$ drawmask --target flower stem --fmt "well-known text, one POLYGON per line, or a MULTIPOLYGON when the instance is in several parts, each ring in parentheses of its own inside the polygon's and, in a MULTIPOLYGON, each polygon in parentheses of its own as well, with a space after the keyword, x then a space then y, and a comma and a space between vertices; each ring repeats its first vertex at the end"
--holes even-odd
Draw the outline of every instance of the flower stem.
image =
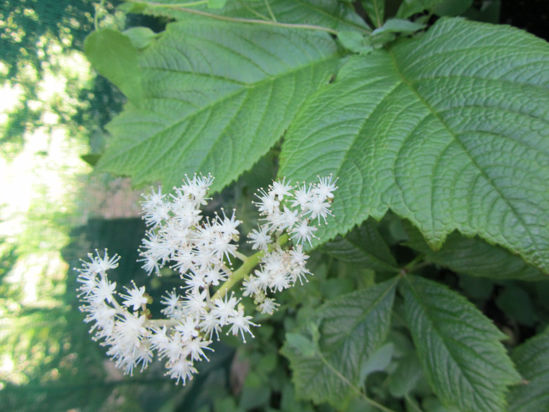
POLYGON ((259 251, 245 259, 242 264, 229 278, 215 293, 212 297, 212 301, 215 301, 217 299, 222 299, 233 286, 248 275, 253 268, 258 264, 265 253, 264 251, 259 251))
MULTIPOLYGON (((250 256, 247 256, 238 252, 234 255, 244 263, 235 271, 231 274, 229 278, 215 293, 210 300, 222 299, 232 287, 240 281, 246 278, 256 265, 257 266, 265 254, 265 251, 259 251, 250 256)), ((278 246, 282 246, 288 242, 289 238, 288 234, 285 233, 278 238, 277 243, 278 246)), ((270 252, 273 248, 272 244, 268 249, 270 252)))

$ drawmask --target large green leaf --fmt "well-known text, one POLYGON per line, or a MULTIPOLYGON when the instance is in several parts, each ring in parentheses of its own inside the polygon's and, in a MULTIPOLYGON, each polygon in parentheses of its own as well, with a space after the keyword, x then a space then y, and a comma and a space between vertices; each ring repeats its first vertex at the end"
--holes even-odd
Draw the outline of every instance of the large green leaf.
POLYGON ((513 352, 512 357, 525 380, 522 385, 517 387, 512 390, 509 396, 509 411, 517 412, 545 411, 549 410, 549 331, 547 328, 544 332, 532 338, 520 346, 513 352))
POLYGON ((337 297, 322 306, 318 315, 321 320, 320 329, 320 339, 316 348, 310 349, 314 342, 309 342, 299 335, 289 334, 281 352, 289 359, 297 394, 304 398, 311 399, 316 402, 329 402, 338 406, 349 393, 356 391, 361 378, 361 371, 366 362, 379 346, 386 340, 390 325, 390 316, 398 277, 369 288, 337 297))
POLYGON ((107 126, 113 137, 98 166, 105 170, 132 176, 136 184, 159 180, 169 186, 178 183, 185 173, 210 172, 215 176, 214 190, 222 188, 252 166, 281 136, 305 98, 322 83, 328 81, 337 61, 335 42, 325 33, 250 25, 241 25, 209 19, 194 18, 184 22, 170 24, 162 37, 144 50, 138 58, 146 95, 140 107, 131 104, 107 126))
POLYGON ((353 58, 342 68, 335 82, 322 88, 310 98, 289 129, 283 147, 279 174, 300 180, 331 173, 338 177, 338 187, 333 206, 335 217, 326 229, 319 233, 320 241, 326 240, 371 216, 379 220, 389 209, 417 225, 432 247, 439 248, 449 233, 456 229, 470 237, 476 235, 520 254, 527 262, 549 272, 549 111, 549 46, 545 41, 513 28, 453 19, 440 19, 426 34, 415 39, 405 39, 389 49, 353 58))
POLYGON ((361 226, 356 228, 343 237, 340 236, 333 241, 328 242, 322 249, 322 251, 343 261, 363 266, 370 269, 378 271, 383 271, 398 272, 399 268, 388 246, 379 232, 376 222, 372 219, 368 219, 361 226))
POLYGON ((222 10, 212 10, 205 7, 182 8, 180 0, 146 0, 138 1, 132 0, 130 11, 168 17, 176 19, 188 19, 193 11, 219 15, 234 18, 242 18, 268 21, 274 18, 280 23, 317 25, 339 31, 346 30, 370 31, 370 29, 364 21, 354 10, 350 4, 345 4, 337 0, 282 0, 256 1, 229 1, 222 10))
POLYGON ((458 406, 461 411, 472 412, 492 412, 505 410, 505 396, 506 386, 517 383, 520 378, 500 341, 506 336, 496 328, 491 321, 462 296, 442 285, 432 281, 412 276, 406 276, 405 281, 401 283, 401 291, 404 297, 406 321, 410 329, 422 368, 434 391, 443 402, 458 406))

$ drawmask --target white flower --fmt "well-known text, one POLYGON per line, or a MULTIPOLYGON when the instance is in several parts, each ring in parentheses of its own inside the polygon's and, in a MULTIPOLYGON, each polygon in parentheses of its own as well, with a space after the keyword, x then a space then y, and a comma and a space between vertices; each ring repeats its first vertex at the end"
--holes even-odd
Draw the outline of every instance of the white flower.
POLYGON ((161 193, 161 188, 159 187, 156 192, 152 191, 151 193, 141 195, 144 199, 141 204, 143 212, 142 216, 147 225, 157 226, 170 217, 170 205, 164 200, 166 196, 161 193))
POLYGON ((181 379, 183 386, 187 379, 191 379, 193 374, 198 372, 195 367, 194 369, 193 363, 185 359, 182 358, 177 360, 166 364, 167 370, 166 375, 170 375, 170 378, 175 379, 177 384, 181 379))
POLYGON ((319 177, 319 181, 316 186, 313 190, 315 194, 317 194, 322 201, 326 199, 330 200, 333 199, 333 193, 337 188, 337 187, 331 175, 326 177, 319 177))
POLYGON ((177 310, 181 304, 180 296, 176 292, 172 290, 168 294, 161 298, 161 303, 166 307, 160 311, 168 317, 173 317, 177 310))
POLYGON ((93 256, 90 252, 88 255, 89 261, 82 261, 82 267, 78 272, 89 274, 104 274, 108 271, 117 268, 120 257, 116 254, 110 258, 108 257, 108 253, 105 248, 103 257, 101 257, 98 250, 95 250, 97 256, 93 256))
MULTIPOLYGON (((255 295, 259 292, 260 292, 262 288, 261 283, 258 277, 256 276, 249 276, 248 278, 243 281, 243 296, 251 296, 255 295)), ((265 288, 267 287, 266 285, 265 288)))
POLYGON ((268 216, 272 214, 276 211, 278 211, 279 205, 280 205, 280 201, 276 199, 274 194, 271 192, 267 192, 260 190, 258 195, 259 201, 254 203, 257 207, 259 211, 262 215, 268 216))
POLYGON ((313 219, 318 219, 319 222, 321 217, 325 221, 328 215, 331 214, 330 209, 330 203, 323 201, 320 197, 316 196, 305 206, 304 211, 313 219))
POLYGON ((250 326, 258 326, 251 322, 251 316, 245 316, 242 308, 240 308, 232 314, 229 321, 231 324, 230 331, 234 336, 240 334, 242 339, 244 343, 246 342, 244 332, 250 334, 253 338, 254 336, 250 330, 250 326))
POLYGON ((124 300, 123 304, 128 307, 131 306, 134 311, 138 310, 141 306, 146 305, 148 299, 144 296, 145 294, 145 286, 138 288, 132 280, 133 288, 126 288, 128 295, 120 295, 124 300))
POLYGON ((204 352, 205 349, 214 350, 209 347, 210 341, 205 341, 199 338, 193 338, 186 342, 185 346, 185 350, 190 356, 192 361, 198 361, 202 358, 208 360, 209 360, 204 352))
POLYGON ((211 175, 205 176, 199 176, 195 174, 192 178, 186 176, 182 185, 179 190, 193 202, 194 204, 199 205, 206 204, 206 196, 210 186, 213 182, 213 178, 211 175))
POLYGON ((181 333, 183 339, 186 340, 194 338, 198 336, 199 334, 197 327, 198 326, 195 321, 191 318, 185 318, 182 322, 175 326, 175 330, 181 333))
POLYGON ((270 191, 272 194, 280 199, 290 194, 290 192, 293 188, 288 182, 287 184, 284 177, 282 181, 277 181, 273 182, 271 191, 270 191))
POLYGON ((217 299, 213 302, 214 306, 211 310, 215 315, 219 321, 220 325, 223 326, 227 324, 230 317, 234 315, 236 312, 235 308, 239 301, 232 293, 230 297, 226 296, 222 299, 217 299))
POLYGON ((258 229, 253 229, 248 235, 249 240, 248 243, 251 243, 252 248, 256 250, 267 250, 269 245, 272 241, 271 237, 268 232, 269 231, 268 227, 260 225, 258 229))
POLYGON ((266 314, 272 315, 279 305, 274 299, 268 298, 264 298, 264 300, 258 305, 258 309, 259 309, 261 313, 266 314))
POLYGON ((307 221, 304 220, 294 228, 291 232, 293 237, 297 242, 302 244, 307 242, 307 243, 311 244, 314 237, 314 233, 318 228, 309 225, 307 221))
POLYGON ((97 282, 94 290, 92 291, 90 299, 99 302, 104 301, 109 302, 113 302, 113 295, 115 291, 116 287, 116 282, 110 282, 105 276, 97 282))
POLYGON ((218 224, 220 232, 224 235, 230 239, 234 240, 238 240, 239 235, 239 231, 237 229, 238 225, 242 222, 235 218, 235 212, 233 209, 233 213, 229 219, 223 211, 223 220, 218 216, 218 224))
POLYGON ((227 294, 235 280, 244 278, 241 295, 251 297, 261 313, 271 314, 280 306, 268 294, 281 291, 300 281, 306 281, 310 273, 306 267, 308 257, 303 251, 302 243, 311 242, 316 230, 315 220, 319 223, 329 215, 335 186, 331 178, 319 178, 319 182, 295 188, 284 179, 274 182, 266 191, 261 189, 254 204, 258 207, 262 224, 248 234, 248 243, 258 252, 248 258, 238 251, 239 223, 234 210, 228 217, 223 210, 212 219, 203 218, 201 208, 207 201, 207 194, 214 178, 196 175, 186 176, 181 186, 168 196, 159 189, 143 196, 143 215, 148 231, 140 249, 140 261, 148 274, 157 273, 167 265, 180 273, 182 295, 173 290, 161 297, 163 319, 148 319, 145 315, 147 300, 144 286, 139 287, 133 282, 120 296, 122 304, 117 301, 116 283, 109 281, 107 271, 118 267, 119 256, 109 258, 106 249, 102 257, 97 251, 82 263, 77 280, 79 284, 78 293, 82 303, 81 309, 90 328, 93 338, 108 348, 107 353, 125 373, 132 374, 135 367, 145 368, 156 354, 159 359, 166 359, 167 374, 178 382, 191 379, 196 370, 194 363, 205 359, 213 337, 218 339, 223 329, 229 334, 240 335, 244 343, 246 334, 252 335, 252 316, 245 314, 239 298, 233 293, 227 294), (243 265, 233 273, 230 260, 235 255, 243 265), (293 246, 287 243, 289 238, 294 239, 293 246))
POLYGON ((310 186, 304 185, 298 189, 294 193, 294 199, 292 202, 292 206, 301 208, 302 210, 306 209, 307 205, 312 201, 313 197, 310 186))

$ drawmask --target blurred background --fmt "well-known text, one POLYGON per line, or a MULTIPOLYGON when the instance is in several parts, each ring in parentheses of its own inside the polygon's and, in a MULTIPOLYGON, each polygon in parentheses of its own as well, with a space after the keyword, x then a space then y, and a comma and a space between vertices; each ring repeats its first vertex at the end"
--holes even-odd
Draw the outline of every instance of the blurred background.
MULTIPOLYGON (((130 278, 149 287, 153 296, 160 289, 153 279, 147 278, 136 263, 138 245, 144 231, 138 204, 140 194, 127 180, 93 172, 93 166, 105 145, 105 125, 122 107, 124 96, 106 80, 94 73, 82 52, 84 38, 94 29, 94 19, 102 19, 121 28, 138 25, 161 31, 166 22, 136 16, 127 18, 115 11, 116 1, 95 2, 90 0, 0 0, 0 408, 4 411, 209 411, 243 410, 276 410, 310 410, 314 407, 296 402, 288 376, 288 367, 277 351, 283 337, 276 326, 290 323, 293 318, 280 315, 258 330, 258 338, 244 347, 235 343, 217 347, 215 354, 192 383, 182 388, 163 376, 160 364, 132 378, 121 375, 105 357, 103 348, 91 339, 78 307, 74 268, 89 250, 106 248, 124 257, 115 277, 118 285, 128 284, 130 278)), ((549 21, 545 0, 523 2, 505 1, 497 3, 492 20, 515 24, 547 39, 549 21)), ((256 169, 220 195, 225 203, 242 204, 255 188, 269 181, 275 170, 271 156, 267 156, 256 169)), ((322 261, 315 270, 318 279, 286 299, 300 301, 355 288, 352 282, 335 290, 328 284, 322 285, 322 261)))

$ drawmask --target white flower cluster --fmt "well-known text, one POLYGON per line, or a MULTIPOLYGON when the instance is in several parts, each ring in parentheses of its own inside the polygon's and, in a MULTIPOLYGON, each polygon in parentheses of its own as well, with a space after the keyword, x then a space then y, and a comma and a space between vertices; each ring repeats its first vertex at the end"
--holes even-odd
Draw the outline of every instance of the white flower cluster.
POLYGON ((258 269, 243 282, 243 296, 252 296, 259 310, 263 313, 272 314, 278 305, 272 298, 267 297, 267 291, 279 292, 292 286, 299 280, 301 285, 310 272, 305 268, 308 257, 303 251, 302 243, 311 243, 317 229, 314 225, 314 221, 326 220, 327 216, 331 214, 330 208, 336 186, 330 178, 322 178, 315 184, 293 186, 284 180, 272 184, 267 191, 260 190, 256 204, 262 218, 262 224, 248 234, 249 242, 254 250, 259 250, 263 252, 258 269), (297 243, 293 248, 283 248, 289 236, 297 243))
POLYGON ((116 293, 116 284, 108 279, 107 272, 118 266, 119 256, 91 254, 78 270, 79 294, 83 303, 81 310, 86 313, 85 321, 92 323, 90 332, 108 348, 107 353, 125 373, 132 374, 135 367, 145 368, 156 353, 159 358, 165 360, 166 374, 178 382, 189 380, 196 371, 194 362, 207 358, 205 353, 214 338, 218 339, 222 330, 240 336, 245 343, 245 334, 253 336, 250 327, 257 326, 245 312, 239 298, 227 292, 239 281, 243 280, 243 296, 251 296, 261 313, 272 313, 278 304, 266 294, 286 289, 298 281, 302 282, 310 272, 305 267, 308 256, 303 252, 302 243, 311 242, 316 227, 311 224, 328 216, 335 186, 330 178, 320 179, 317 184, 293 187, 284 180, 272 184, 267 191, 260 191, 256 204, 262 217, 263 224, 248 235, 253 248, 259 251, 249 257, 240 253, 237 248, 239 222, 233 213, 230 217, 217 215, 212 219, 203 218, 200 207, 207 203, 207 193, 213 178, 194 175, 189 178, 168 197, 159 190, 145 196, 142 203, 144 220, 149 228, 140 251, 144 269, 150 274, 159 274, 161 268, 168 265, 180 274, 182 281, 181 294, 173 289, 161 299, 163 319, 151 319, 147 306, 150 299, 143 288, 134 284, 123 293, 116 293), (232 270, 231 259, 243 261, 238 269, 232 270), (289 237, 295 241, 295 246, 288 246, 289 237))

